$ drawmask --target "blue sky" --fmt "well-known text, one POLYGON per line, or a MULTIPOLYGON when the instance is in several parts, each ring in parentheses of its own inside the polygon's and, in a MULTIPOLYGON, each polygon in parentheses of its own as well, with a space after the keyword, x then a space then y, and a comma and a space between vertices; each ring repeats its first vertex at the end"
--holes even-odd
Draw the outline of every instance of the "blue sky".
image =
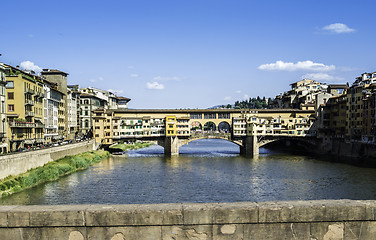
POLYGON ((289 84, 305 77, 328 83, 352 83, 361 73, 376 71, 375 56, 376 21, 373 14, 376 4, 372 1, 323 1, 319 0, 311 1, 292 0, 286 1, 260 0, 169 0, 79 1, 22 1, 1 1, 0 61, 13 65, 20 65, 26 68, 52 68, 61 70, 69 73, 68 84, 78 84, 82 87, 91 86, 107 90, 111 89, 120 95, 131 98, 129 108, 205 108, 220 104, 233 103, 244 98, 260 96, 272 97, 289 89, 289 84))

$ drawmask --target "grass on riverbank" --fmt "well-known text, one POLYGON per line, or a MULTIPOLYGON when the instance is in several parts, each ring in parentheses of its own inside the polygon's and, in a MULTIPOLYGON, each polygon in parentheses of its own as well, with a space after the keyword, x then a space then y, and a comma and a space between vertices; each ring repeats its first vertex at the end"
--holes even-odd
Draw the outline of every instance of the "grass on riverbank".
POLYGON ((0 182, 0 198, 23 190, 50 181, 54 181, 58 179, 62 176, 81 170, 87 169, 91 165, 95 163, 99 162, 110 155, 107 151, 91 151, 72 156, 67 156, 61 159, 45 164, 44 166, 32 169, 25 173, 15 177, 14 176, 10 176, 0 182))
POLYGON ((148 142, 136 142, 138 143, 131 144, 121 143, 111 146, 111 148, 120 149, 123 151, 132 150, 134 150, 142 148, 150 147, 152 144, 148 142))

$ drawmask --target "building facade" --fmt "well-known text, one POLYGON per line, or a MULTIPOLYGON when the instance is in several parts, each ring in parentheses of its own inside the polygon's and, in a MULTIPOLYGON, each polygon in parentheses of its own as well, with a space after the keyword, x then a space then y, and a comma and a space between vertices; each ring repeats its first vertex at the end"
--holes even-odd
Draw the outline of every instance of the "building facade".
POLYGON ((0 63, 0 153, 4 153, 8 152, 8 147, 9 143, 7 137, 7 127, 6 108, 6 87, 5 89, 6 83, 5 68, 3 64, 0 63))
POLYGON ((9 139, 10 144, 9 145, 11 150, 16 150, 19 148, 28 148, 34 145, 41 145, 44 143, 43 102, 44 93, 43 84, 43 79, 40 77, 35 75, 31 72, 27 72, 5 64, 6 80, 6 92, 8 128, 7 134, 9 139))

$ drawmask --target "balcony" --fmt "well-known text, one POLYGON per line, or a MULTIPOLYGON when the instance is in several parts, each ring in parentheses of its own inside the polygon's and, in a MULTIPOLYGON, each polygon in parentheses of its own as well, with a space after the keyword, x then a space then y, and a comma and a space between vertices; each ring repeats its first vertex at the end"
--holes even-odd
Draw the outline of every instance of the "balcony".
POLYGON ((31 117, 35 116, 35 113, 31 111, 27 111, 25 114, 26 117, 30 117, 31 115, 31 117))
POLYGON ((44 93, 40 92, 37 92, 35 93, 37 97, 45 98, 44 97, 44 93))
POLYGON ((34 105, 34 101, 29 99, 25 99, 25 105, 32 105, 33 106, 34 105))
POLYGON ((35 126, 37 128, 43 128, 46 126, 42 123, 36 123, 35 126))
POLYGON ((27 88, 25 89, 25 93, 28 93, 34 95, 35 93, 35 91, 33 89, 27 88))
POLYGON ((35 127, 35 123, 27 122, 18 122, 12 121, 14 122, 9 122, 9 126, 11 127, 26 128, 33 128, 35 127))

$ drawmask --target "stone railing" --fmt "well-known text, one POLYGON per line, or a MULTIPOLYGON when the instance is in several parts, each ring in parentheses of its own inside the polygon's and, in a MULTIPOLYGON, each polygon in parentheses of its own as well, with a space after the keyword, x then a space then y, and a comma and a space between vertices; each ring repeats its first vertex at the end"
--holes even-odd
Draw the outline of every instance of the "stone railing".
POLYGON ((0 206, 0 239, 6 239, 132 239, 279 239, 313 239, 317 240, 326 239, 375 239, 376 225, 375 213, 376 201, 332 200, 319 200, 315 201, 267 202, 256 203, 252 202, 229 203, 177 204, 129 205, 73 205, 41 206, 0 206))

